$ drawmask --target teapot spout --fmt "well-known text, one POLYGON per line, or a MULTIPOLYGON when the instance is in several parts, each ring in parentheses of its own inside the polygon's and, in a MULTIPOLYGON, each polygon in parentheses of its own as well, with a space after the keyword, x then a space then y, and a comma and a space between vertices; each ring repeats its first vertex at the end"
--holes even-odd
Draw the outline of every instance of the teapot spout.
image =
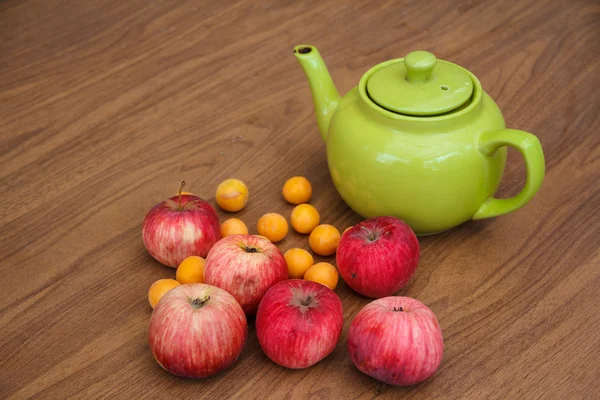
POLYGON ((299 45, 294 48, 294 53, 301 65, 308 79, 313 99, 318 125, 323 139, 326 140, 330 121, 332 116, 340 101, 340 96, 334 84, 327 68, 319 52, 314 46, 306 45, 299 45))

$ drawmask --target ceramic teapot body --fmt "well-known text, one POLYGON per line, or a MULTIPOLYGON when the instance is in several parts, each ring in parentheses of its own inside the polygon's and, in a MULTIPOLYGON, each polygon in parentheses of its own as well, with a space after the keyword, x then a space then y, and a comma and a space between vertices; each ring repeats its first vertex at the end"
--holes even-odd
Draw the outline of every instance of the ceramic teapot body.
POLYGON ((544 161, 542 149, 536 137, 523 131, 506 129, 502 114, 492 99, 483 91, 477 77, 464 70, 473 85, 467 101, 455 110, 431 116, 405 115, 385 108, 371 99, 368 89, 369 80, 378 69, 387 64, 402 62, 404 59, 392 60, 374 67, 363 76, 359 84, 341 99, 318 52, 313 46, 296 46, 295 52, 309 79, 320 129, 327 146, 327 160, 332 179, 343 200, 356 212, 366 218, 385 215, 395 216, 407 222, 417 234, 431 234, 443 231, 469 220, 498 216, 518 209, 531 199, 542 183, 544 174, 544 161), (497 199, 493 197, 500 183, 506 162, 506 146, 515 146, 525 158, 527 169, 527 182, 521 193, 510 199, 497 199))

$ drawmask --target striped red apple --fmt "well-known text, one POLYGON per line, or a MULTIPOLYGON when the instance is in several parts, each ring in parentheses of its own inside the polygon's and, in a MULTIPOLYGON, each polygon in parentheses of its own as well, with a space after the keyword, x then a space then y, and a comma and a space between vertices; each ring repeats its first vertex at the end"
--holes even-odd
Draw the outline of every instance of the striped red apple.
POLYGON ((342 305, 338 296, 329 288, 316 282, 294 279, 278 283, 269 290, 261 301, 256 318, 256 331, 259 342, 266 355, 274 362, 281 366, 296 369, 310 367, 324 358, 333 351, 340 337, 343 325, 343 318, 342 305))
POLYGON ((436 371, 441 362, 443 354, 443 338, 440 326, 433 312, 426 306, 417 300, 408 297, 392 296, 373 301, 361 309, 352 322, 348 334, 348 349, 353 363, 363 373, 388 384, 402 386, 414 385, 427 379, 436 371))
POLYGON ((166 293, 158 303, 152 315, 149 328, 149 340, 150 348, 157 362, 166 370, 175 375, 192 378, 204 378, 215 374, 227 368, 237 360, 245 344, 247 335, 247 320, 241 307, 231 295, 223 290, 206 284, 195 283, 178 286, 166 293))
POLYGON ((286 261, 279 249, 267 239, 253 235, 232 235, 219 240, 211 249, 206 259, 204 276, 206 283, 223 289, 230 293, 240 304, 245 313, 249 315, 255 315, 261 300, 267 291, 275 284, 288 278, 288 273, 286 261))
POLYGON ((202 257, 206 257, 210 249, 221 237, 219 219, 213 207, 201 198, 190 194, 181 194, 180 188, 180 195, 172 197, 154 206, 146 216, 143 223, 143 230, 142 235, 144 244, 149 253, 162 264, 175 268, 186 258, 193 255, 202 257))
POLYGON ((336 261, 340 274, 345 282, 355 291, 367 297, 378 298, 393 295, 407 284, 415 272, 418 264, 420 253, 419 243, 415 234, 409 226, 401 220, 394 217, 376 217, 358 223, 343 234, 337 249, 336 261))

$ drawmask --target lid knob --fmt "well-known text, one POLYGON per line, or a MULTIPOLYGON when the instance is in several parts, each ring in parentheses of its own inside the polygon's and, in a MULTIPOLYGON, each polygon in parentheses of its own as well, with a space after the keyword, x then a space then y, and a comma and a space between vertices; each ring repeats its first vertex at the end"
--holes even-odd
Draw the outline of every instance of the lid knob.
POLYGON ((436 57, 431 53, 424 51, 414 51, 405 56, 404 60, 404 64, 406 68, 407 74, 406 78, 409 83, 424 83, 430 80, 434 68, 435 68, 437 61, 436 57))

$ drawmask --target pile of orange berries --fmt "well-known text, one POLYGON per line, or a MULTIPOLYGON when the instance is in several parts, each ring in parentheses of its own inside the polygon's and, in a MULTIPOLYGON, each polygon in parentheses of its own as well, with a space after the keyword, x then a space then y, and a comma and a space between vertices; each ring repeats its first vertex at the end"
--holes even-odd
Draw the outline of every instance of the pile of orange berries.
MULTIPOLYGON (((330 224, 320 224, 320 215, 317 209, 308 203, 312 196, 312 186, 307 178, 300 176, 295 176, 286 181, 282 190, 283 197, 288 202, 295 205, 290 216, 290 222, 294 230, 300 234, 309 235, 308 244, 314 253, 321 256, 329 256, 335 253, 341 237, 339 230, 330 224)), ((303 279, 320 283, 334 290, 338 283, 339 277, 337 269, 331 264, 326 262, 315 263, 313 257, 307 250, 300 248, 291 248, 284 253, 290 279, 303 279)), ((148 298, 153 309, 166 292, 181 284, 188 283, 204 283, 204 258, 192 256, 185 259, 177 268, 176 279, 162 279, 155 282, 150 288, 148 298)), ((218 185, 215 196, 218 206, 227 212, 238 212, 246 206, 249 196, 248 188, 245 183, 237 179, 227 179, 218 185)), ((280 213, 267 213, 258 220, 257 233, 275 244, 285 238, 289 231, 288 221, 280 213)), ((239 234, 248 234, 248 227, 241 219, 233 217, 221 223, 221 233, 222 237, 239 234)))

